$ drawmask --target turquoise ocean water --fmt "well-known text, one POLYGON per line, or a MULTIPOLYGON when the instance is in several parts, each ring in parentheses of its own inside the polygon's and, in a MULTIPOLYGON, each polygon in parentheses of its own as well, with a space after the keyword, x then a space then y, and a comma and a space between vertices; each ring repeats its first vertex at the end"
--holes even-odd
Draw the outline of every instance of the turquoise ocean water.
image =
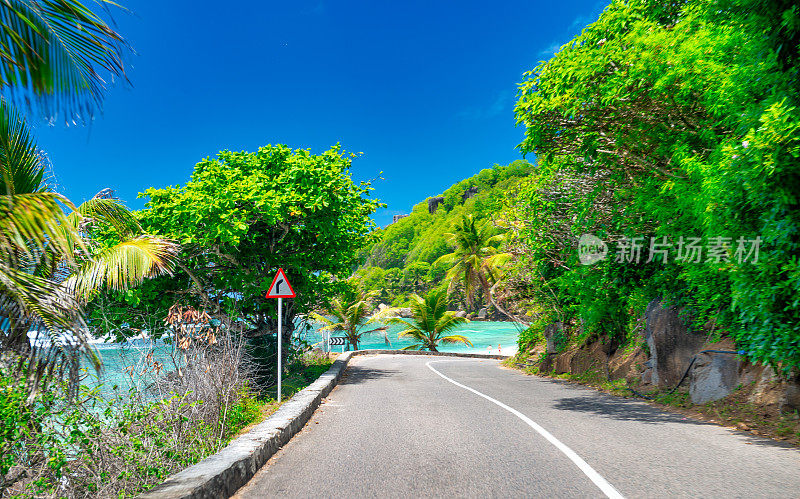
MULTIPOLYGON (((441 344, 439 350, 445 352, 459 352, 488 353, 487 347, 491 346, 492 353, 496 354, 500 344, 502 354, 511 354, 516 352, 519 327, 515 323, 507 322, 479 322, 475 321, 464 325, 451 333, 465 336, 473 343, 473 347, 461 344, 441 344)), ((398 338, 398 334, 403 328, 397 325, 393 325, 385 332, 390 344, 385 343, 384 332, 373 333, 363 336, 360 349, 399 349, 414 344, 412 340, 405 338, 398 338)), ((306 341, 313 344, 322 341, 322 334, 316 330, 305 335, 306 341)), ((341 347, 336 346, 331 348, 334 352, 341 351, 341 347)), ((338 336, 339 334, 332 332, 330 336, 338 336)), ((369 329, 368 325, 365 329, 369 329)))
MULTIPOLYGON (((163 365, 161 373, 174 371, 181 362, 180 356, 173 356, 172 346, 148 340, 135 340, 126 344, 102 343, 94 345, 103 362, 104 368, 100 379, 103 392, 109 391, 117 384, 122 390, 134 384, 147 383, 148 379, 158 375, 153 369, 153 360, 163 365)), ((515 353, 519 327, 511 322, 479 322, 475 321, 464 325, 453 333, 466 336, 473 344, 472 348, 464 344, 441 345, 439 350, 445 352, 498 353, 498 344, 501 349, 501 353, 506 355, 515 353)), ((408 339, 399 339, 396 334, 403 329, 399 326, 390 326, 386 333, 390 344, 385 343, 384 332, 369 334, 362 337, 360 349, 399 349, 414 343, 408 339)), ((322 341, 323 335, 313 325, 310 331, 296 334, 297 339, 313 345, 322 341)), ((87 380, 87 384, 94 384, 98 382, 91 375, 87 380)), ((341 352, 341 346, 334 346, 332 352, 341 352)), ((337 336, 337 332, 330 335, 337 336)))

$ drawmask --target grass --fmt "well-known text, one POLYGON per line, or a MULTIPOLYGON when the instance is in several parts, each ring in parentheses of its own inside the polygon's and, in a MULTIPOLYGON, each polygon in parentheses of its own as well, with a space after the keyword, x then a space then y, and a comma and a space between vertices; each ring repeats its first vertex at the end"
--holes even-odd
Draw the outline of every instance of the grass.
POLYGON ((232 406, 228 415, 228 427, 226 444, 238 436, 247 433, 252 427, 261 422, 277 411, 280 406, 292 397, 296 393, 312 383, 321 375, 329 369, 333 361, 326 357, 307 354, 289 365, 288 373, 282 380, 281 392, 283 401, 279 404, 276 399, 277 391, 277 386, 267 389, 264 396, 258 396, 248 389, 242 396, 238 402, 232 406))

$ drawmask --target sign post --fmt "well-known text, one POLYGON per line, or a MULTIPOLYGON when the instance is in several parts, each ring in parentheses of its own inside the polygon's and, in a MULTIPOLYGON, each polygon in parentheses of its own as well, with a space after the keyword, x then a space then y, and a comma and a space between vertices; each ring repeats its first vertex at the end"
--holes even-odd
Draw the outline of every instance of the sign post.
POLYGON ((282 395, 282 300, 282 296, 277 299, 277 316, 278 320, 277 335, 277 368, 278 372, 277 385, 277 400, 280 404, 282 395))
POLYGON ((329 342, 330 346, 342 345, 342 353, 344 353, 345 344, 348 342, 347 337, 329 337, 329 342))
POLYGON ((283 320, 282 311, 282 298, 294 298, 296 295, 287 278, 282 268, 279 268, 265 297, 268 298, 277 298, 277 348, 278 358, 277 365, 278 369, 277 388, 277 401, 281 403, 282 373, 282 324, 283 320))

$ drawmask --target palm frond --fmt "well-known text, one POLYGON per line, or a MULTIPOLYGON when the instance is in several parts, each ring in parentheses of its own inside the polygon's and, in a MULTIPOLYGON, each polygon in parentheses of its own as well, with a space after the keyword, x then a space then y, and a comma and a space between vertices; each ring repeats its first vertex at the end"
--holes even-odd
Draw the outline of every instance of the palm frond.
POLYGON ((4 98, 0 98, 0 174, 2 178, 0 185, 0 195, 7 195, 37 192, 44 190, 44 182, 45 166, 38 148, 29 131, 22 116, 14 110, 4 98))
POLYGON ((132 213, 123 205, 115 199, 95 196, 94 198, 86 201, 77 207, 75 211, 69 215, 69 219, 73 226, 84 229, 87 224, 92 223, 111 226, 123 238, 131 237, 138 234, 141 234, 143 229, 132 213))
POLYGON ((362 334, 367 334, 374 333, 387 330, 388 328, 387 326, 384 326, 380 327, 365 331, 359 333, 362 334))
POLYGON ((388 319, 396 315, 398 311, 398 308, 392 307, 386 307, 369 317, 366 324, 371 324, 377 322, 384 322, 388 319))
POLYGON ((470 321, 465 318, 461 317, 456 317, 452 312, 448 312, 442 315, 437 322, 436 327, 436 331, 441 334, 452 330, 470 321))
POLYGON ((408 329, 415 328, 416 326, 410 323, 406 320, 402 318, 396 317, 391 317, 393 318, 389 318, 386 322, 387 325, 399 325, 407 328, 408 329))
MULTIPOLYGON (((435 350, 438 342, 442 341, 442 334, 452 330, 469 321, 464 318, 456 317, 453 312, 447 311, 448 301, 446 292, 439 290, 432 290, 423 297, 412 295, 412 322, 399 318, 388 319, 387 324, 402 326, 404 329, 398 333, 398 337, 412 337, 422 344, 418 347, 435 350)), ((447 338, 456 338, 456 334, 447 338)))
POLYGON ((453 253, 446 254, 438 258, 433 262, 433 266, 439 265, 443 265, 450 266, 457 264, 460 258, 458 253, 452 252, 453 253))
POLYGON ((427 336, 425 331, 417 327, 412 326, 410 328, 403 330, 398 333, 398 338, 408 337, 417 339, 422 340, 427 336))
POLYGON ((496 268, 501 267, 507 264, 514 256, 510 253, 497 253, 484 260, 482 266, 485 268, 496 268))
POLYGON ((330 319, 316 312, 310 312, 309 317, 316 321, 325 324, 319 329, 328 329, 333 326, 337 326, 342 323, 335 323, 330 319))
POLYGON ((486 244, 490 246, 498 244, 505 241, 507 238, 506 234, 500 234, 489 237, 486 241, 486 244))
POLYGON ((0 254, 9 259, 12 253, 20 253, 30 254, 33 249, 43 250, 47 246, 55 253, 69 261, 73 261, 76 250, 87 251, 80 236, 68 221, 61 205, 72 206, 71 202, 59 194, 48 192, 29 193, 0 196, 0 254))
MULTIPOLYGON (((0 316, 10 319, 10 324, 14 321, 24 324, 29 324, 40 321, 50 330, 69 329, 73 327, 79 317, 80 306, 74 295, 65 288, 48 279, 27 273, 6 265, 0 262, 0 316)), ((24 332, 26 343, 28 327, 26 325, 24 332)), ((21 338, 7 339, 13 342, 21 341, 21 338)))
POLYGON ((123 290, 139 284, 146 278, 171 273, 177 251, 177 245, 169 241, 151 236, 141 236, 104 249, 83 265, 66 282, 67 287, 83 299, 88 299, 97 290, 104 289, 123 290))
POLYGON ((449 335, 438 338, 440 342, 449 344, 458 343, 462 343, 471 347, 473 346, 472 342, 469 339, 462 335, 449 335))
MULTIPOLYGON (((24 103, 30 107, 35 103, 44 114, 52 117, 59 111, 64 111, 70 121, 86 119, 99 104, 110 79, 125 76, 122 55, 125 43, 120 35, 110 27, 108 23, 78 0, 5 0, 0 3, 0 22, 3 28, 0 34, 3 56, 0 60, 0 84, 14 102, 24 103)), ((96 0, 97 4, 103 7, 117 4, 106 0, 96 0)))

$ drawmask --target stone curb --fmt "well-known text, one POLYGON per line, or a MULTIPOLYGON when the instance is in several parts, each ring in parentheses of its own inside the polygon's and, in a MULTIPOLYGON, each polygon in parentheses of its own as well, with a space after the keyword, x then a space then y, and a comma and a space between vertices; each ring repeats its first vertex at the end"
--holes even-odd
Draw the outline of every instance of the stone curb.
POLYGON ((324 397, 328 395, 340 379, 351 358, 360 355, 385 354, 441 356, 497 359, 505 359, 509 356, 481 354, 393 350, 360 350, 342 353, 334 362, 332 366, 313 383, 296 394, 269 417, 246 434, 237 438, 222 450, 171 476, 158 486, 138 496, 141 499, 229 498, 240 488, 247 483, 262 466, 305 425, 324 397))

